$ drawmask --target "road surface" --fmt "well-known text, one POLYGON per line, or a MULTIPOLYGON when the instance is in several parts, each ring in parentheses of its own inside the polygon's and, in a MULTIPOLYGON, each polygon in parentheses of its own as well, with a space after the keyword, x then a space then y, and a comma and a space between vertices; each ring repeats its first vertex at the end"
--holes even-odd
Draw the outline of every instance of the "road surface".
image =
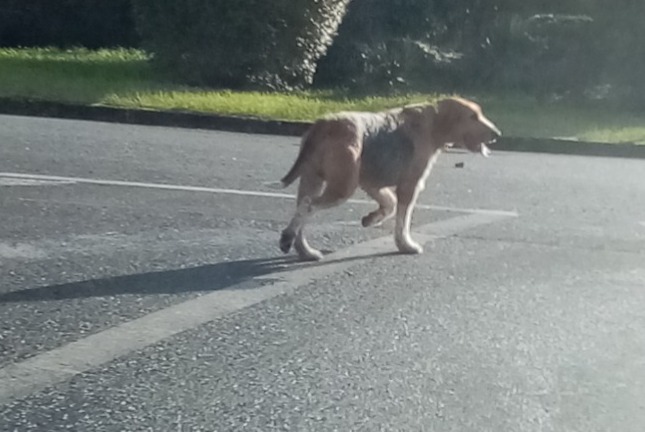
POLYGON ((302 264, 278 252, 278 235, 292 213, 294 188, 276 191, 264 185, 283 176, 296 155, 298 142, 291 138, 0 115, 0 431, 578 431, 644 431, 645 427, 645 165, 636 160, 494 152, 491 158, 461 153, 442 154, 413 217, 413 237, 425 243, 426 252, 418 257, 397 255, 391 235, 392 224, 366 230, 359 226, 360 217, 373 208, 362 193, 338 209, 316 215, 310 242, 331 252, 320 264, 302 264))

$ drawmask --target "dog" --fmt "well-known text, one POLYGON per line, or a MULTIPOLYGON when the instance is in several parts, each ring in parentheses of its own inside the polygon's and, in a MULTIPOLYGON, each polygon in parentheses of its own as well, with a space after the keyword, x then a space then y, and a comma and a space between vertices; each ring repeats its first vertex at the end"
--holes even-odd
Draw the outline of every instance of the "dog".
POLYGON ((501 136, 501 132, 494 123, 485 117, 480 106, 474 102, 463 98, 452 97, 443 99, 435 103, 419 103, 379 112, 342 112, 326 116, 316 121, 303 135, 297 157, 291 168, 279 183, 285 188, 299 178, 295 214, 280 236, 279 247, 286 255, 293 246, 302 261, 322 260, 323 254, 308 244, 304 234, 305 225, 315 212, 337 206, 348 200, 359 186, 377 202, 378 208, 364 216, 361 221, 363 227, 376 226, 395 216, 394 241, 400 253, 417 254, 424 252, 422 246, 412 239, 410 233, 411 216, 419 193, 424 189, 427 176, 442 150, 451 146, 478 152, 487 158, 490 152, 488 145, 501 136))

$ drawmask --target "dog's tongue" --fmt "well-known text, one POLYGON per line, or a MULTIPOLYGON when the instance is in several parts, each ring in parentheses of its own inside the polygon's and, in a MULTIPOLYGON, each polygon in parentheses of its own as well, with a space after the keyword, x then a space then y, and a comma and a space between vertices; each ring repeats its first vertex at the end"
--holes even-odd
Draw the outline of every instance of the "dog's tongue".
POLYGON ((489 157, 491 153, 491 151, 486 145, 482 143, 481 146, 480 150, 481 154, 485 157, 489 157))

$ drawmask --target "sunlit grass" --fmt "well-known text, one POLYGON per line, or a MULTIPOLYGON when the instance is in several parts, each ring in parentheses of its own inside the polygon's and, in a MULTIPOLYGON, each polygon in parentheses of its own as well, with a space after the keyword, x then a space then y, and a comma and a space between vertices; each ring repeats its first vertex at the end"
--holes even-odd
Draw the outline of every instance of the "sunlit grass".
POLYGON ((51 48, 2 48, 0 51, 0 59, 5 60, 22 60, 68 62, 78 62, 86 64, 99 63, 99 64, 114 63, 129 63, 142 61, 145 62, 151 57, 143 51, 135 49, 120 48, 118 49, 105 49, 91 50, 84 48, 63 49, 51 48))
POLYGON ((640 144, 645 144, 645 129, 643 118, 637 118, 639 119, 634 119, 633 124, 639 124, 642 126, 629 126, 628 124, 624 126, 606 127, 602 129, 595 129, 589 130, 581 134, 581 138, 585 140, 599 142, 637 143, 640 144))
POLYGON ((154 109, 184 110, 233 115, 242 115, 270 119, 293 120, 311 120, 328 113, 344 110, 359 110, 374 111, 420 101, 436 99, 439 95, 417 95, 393 97, 384 97, 368 96, 348 98, 332 92, 300 92, 288 94, 277 93, 216 91, 159 91, 155 92, 137 92, 136 94, 112 95, 104 99, 105 104, 134 108, 139 107, 154 109))
POLYGON ((499 124, 507 136, 541 137, 575 139, 586 141, 619 143, 626 142, 645 144, 645 114, 607 109, 597 106, 577 106, 565 103, 553 103, 538 101, 534 97, 511 95, 471 95, 481 102, 494 121, 499 124))
POLYGON ((64 50, 44 48, 22 49, 6 49, 0 49, 0 97, 23 98, 88 104, 99 103, 108 95, 140 91, 152 91, 164 88, 164 84, 159 80, 151 79, 152 74, 148 62, 148 57, 143 51, 127 49, 101 50, 74 49, 64 50))
MULTIPOLYGON (((338 91, 310 91, 290 93, 274 93, 219 91, 177 85, 162 78, 150 67, 148 55, 141 50, 127 49, 97 50, 77 49, 64 50, 43 48, 39 49, 0 49, 0 97, 54 101, 95 105, 162 110, 178 110, 288 120, 311 120, 327 113, 343 110, 365 110, 372 111, 440 97, 440 94, 414 94, 398 96, 349 96, 338 91)), ((630 112, 543 102, 527 96, 496 94, 466 94, 462 94, 480 101, 491 119, 496 122, 507 136, 543 137, 560 137, 593 141, 645 143, 645 116, 630 112)))

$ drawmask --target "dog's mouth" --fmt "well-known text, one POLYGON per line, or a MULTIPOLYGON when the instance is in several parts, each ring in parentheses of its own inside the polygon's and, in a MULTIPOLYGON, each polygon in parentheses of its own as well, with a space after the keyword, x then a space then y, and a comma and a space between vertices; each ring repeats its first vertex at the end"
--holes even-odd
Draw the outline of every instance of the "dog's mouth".
POLYGON ((463 141, 464 147, 474 153, 479 153, 485 157, 489 157, 492 153, 491 149, 487 146, 495 142, 494 139, 487 142, 483 142, 471 141, 467 139, 463 141))
POLYGON ((485 157, 489 157, 492 153, 492 152, 489 147, 489 145, 491 145, 497 142, 497 138, 496 137, 491 139, 487 142, 483 143, 480 144, 480 153, 485 157))
POLYGON ((460 141, 445 143, 444 148, 463 148, 468 150, 474 153, 480 153, 483 157, 488 157, 493 153, 488 146, 493 144, 497 141, 496 137, 484 142, 485 141, 479 142, 471 136, 466 136, 460 141))

